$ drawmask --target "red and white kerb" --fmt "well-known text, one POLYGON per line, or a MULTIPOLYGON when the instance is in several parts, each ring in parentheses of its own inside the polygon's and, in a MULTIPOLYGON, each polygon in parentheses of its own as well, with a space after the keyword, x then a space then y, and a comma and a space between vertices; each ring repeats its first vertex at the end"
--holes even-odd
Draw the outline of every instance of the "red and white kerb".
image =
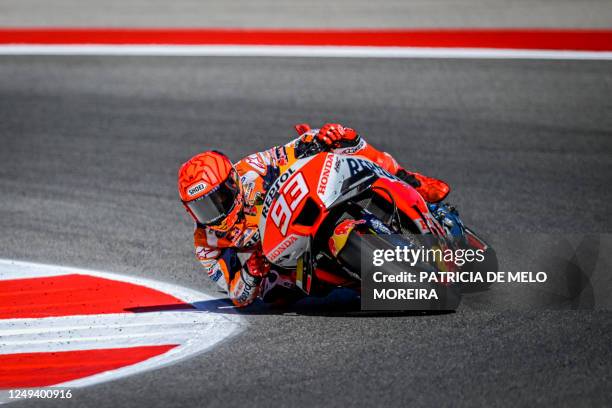
POLYGON ((200 352, 238 331, 241 325, 239 316, 230 313, 224 314, 207 312, 206 302, 213 300, 210 296, 174 285, 145 279, 89 270, 5 260, 0 260, 0 403, 5 402, 8 389, 55 386, 78 387, 111 380, 166 365, 200 352))

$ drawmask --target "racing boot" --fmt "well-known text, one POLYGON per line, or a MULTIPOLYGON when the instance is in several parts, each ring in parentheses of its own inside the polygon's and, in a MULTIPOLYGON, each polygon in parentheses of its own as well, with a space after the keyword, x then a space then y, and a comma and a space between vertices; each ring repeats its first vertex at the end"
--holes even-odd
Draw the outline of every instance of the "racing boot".
POLYGON ((443 200, 450 192, 450 186, 446 183, 444 181, 423 175, 415 172, 409 172, 404 169, 399 169, 396 174, 396 176, 410 185, 415 188, 428 203, 437 203, 443 200))

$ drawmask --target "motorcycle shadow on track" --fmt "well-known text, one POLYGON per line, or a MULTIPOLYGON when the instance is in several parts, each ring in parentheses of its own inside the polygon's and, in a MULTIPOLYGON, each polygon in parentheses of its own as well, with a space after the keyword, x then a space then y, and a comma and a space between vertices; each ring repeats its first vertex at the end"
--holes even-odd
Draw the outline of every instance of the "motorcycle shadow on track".
POLYGON ((430 316, 451 314, 455 311, 362 311, 359 297, 352 290, 344 289, 338 289, 331 292, 328 296, 321 298, 307 297, 291 304, 265 303, 260 300, 245 308, 236 308, 228 298, 211 299, 192 303, 190 307, 175 305, 159 305, 144 307, 136 307, 125 310, 132 312, 139 313, 167 311, 193 311, 193 308, 202 312, 226 314, 231 313, 243 315, 272 315, 338 317, 388 317, 411 316, 430 316))
MULTIPOLYGON (((536 236, 518 239, 514 234, 503 240, 499 237, 497 246, 502 249, 501 267, 507 270, 542 270, 548 272, 548 282, 540 284, 494 284, 490 286, 471 288, 462 288, 462 309, 486 311, 497 310, 612 310, 612 298, 608 295, 612 289, 612 276, 609 272, 612 268, 612 234, 602 234, 576 237, 536 236)), ((245 308, 236 308, 227 297, 196 302, 190 305, 180 304, 170 304, 130 308, 125 310, 133 313, 191 311, 195 309, 202 312, 225 314, 231 313, 243 315, 294 315, 341 317, 437 316, 455 313, 451 311, 362 311, 359 296, 351 289, 336 289, 324 298, 307 297, 296 302, 285 304, 265 303, 259 300, 245 308)))

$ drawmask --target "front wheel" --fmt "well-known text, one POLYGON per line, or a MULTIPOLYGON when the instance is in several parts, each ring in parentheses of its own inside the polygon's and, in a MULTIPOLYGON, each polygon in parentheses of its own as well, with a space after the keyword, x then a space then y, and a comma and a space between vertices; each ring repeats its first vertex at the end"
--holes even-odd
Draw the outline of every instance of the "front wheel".
MULTIPOLYGON (((484 275, 490 271, 499 271, 499 264, 496 252, 493 247, 488 244, 482 237, 478 235, 471 229, 466 227, 465 230, 463 242, 461 246, 465 249, 479 250, 483 251, 483 259, 479 261, 468 262, 461 267, 461 271, 474 272, 479 272, 484 275)), ((475 282, 462 284, 462 292, 465 293, 480 292, 488 290, 492 284, 492 283, 485 281, 483 282, 475 282)))
MULTIPOLYGON (((362 234, 355 230, 349 234, 345 245, 338 253, 336 258, 344 267, 350 270, 356 279, 362 280, 364 268, 369 267, 365 262, 371 262, 375 250, 387 250, 405 246, 414 247, 414 243, 410 242, 407 238, 399 235, 371 234, 362 234)), ((406 283, 400 284, 407 289, 435 289, 438 299, 420 300, 413 300, 407 301, 411 305, 406 309, 415 310, 456 310, 461 300, 461 291, 458 284, 446 284, 430 282, 419 282, 417 283, 406 283)), ((387 275, 396 275, 402 272, 414 272, 418 273, 422 271, 433 272, 437 271, 437 266, 430 264, 416 264, 413 268, 407 263, 388 262, 376 269, 387 275)))

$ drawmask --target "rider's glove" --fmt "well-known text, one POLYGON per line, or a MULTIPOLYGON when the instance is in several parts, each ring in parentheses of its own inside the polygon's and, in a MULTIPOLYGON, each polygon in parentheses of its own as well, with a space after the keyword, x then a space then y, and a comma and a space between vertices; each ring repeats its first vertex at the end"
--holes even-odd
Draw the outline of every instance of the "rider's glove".
POLYGON ((354 141, 358 136, 355 130, 350 128, 346 128, 339 124, 335 123, 327 123, 321 128, 317 134, 317 139, 329 147, 338 145, 342 141, 354 141))
POLYGON ((311 130, 311 128, 309 124, 305 123, 299 123, 301 124, 296 124, 294 127, 300 137, 306 133, 311 130))
POLYGON ((256 251, 249 257, 245 264, 245 267, 248 274, 254 277, 263 278, 269 273, 270 269, 270 264, 265 257, 261 251, 256 251))

